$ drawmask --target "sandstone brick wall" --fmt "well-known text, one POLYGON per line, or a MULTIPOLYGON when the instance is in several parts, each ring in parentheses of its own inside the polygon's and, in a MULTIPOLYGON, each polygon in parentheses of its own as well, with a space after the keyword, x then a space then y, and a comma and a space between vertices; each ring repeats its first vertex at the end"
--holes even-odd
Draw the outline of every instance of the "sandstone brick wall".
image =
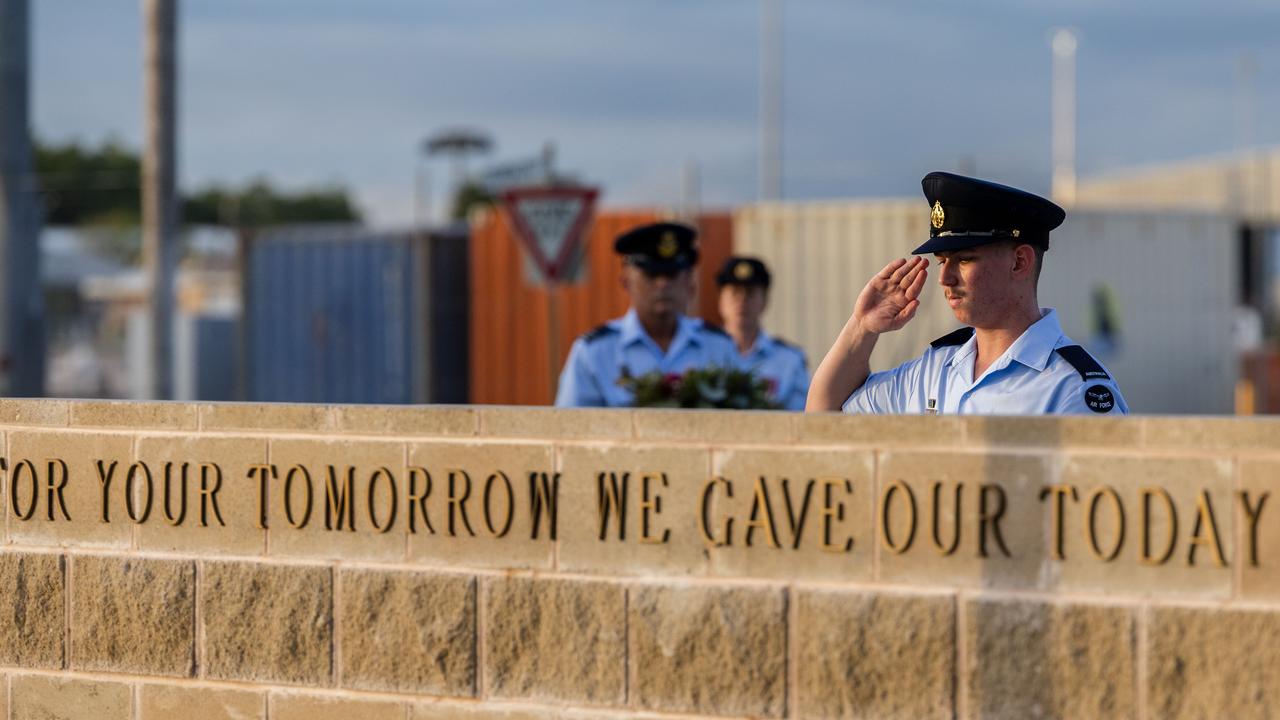
POLYGON ((580 411, 502 408, 404 408, 0 401, 0 483, 5 547, 0 565, 0 718, 300 718, 622 718, 626 717, 1121 718, 1270 717, 1280 704, 1280 508, 1271 496, 1280 477, 1280 422, 1254 419, 1092 418, 1064 419, 854 418, 763 413, 580 411))

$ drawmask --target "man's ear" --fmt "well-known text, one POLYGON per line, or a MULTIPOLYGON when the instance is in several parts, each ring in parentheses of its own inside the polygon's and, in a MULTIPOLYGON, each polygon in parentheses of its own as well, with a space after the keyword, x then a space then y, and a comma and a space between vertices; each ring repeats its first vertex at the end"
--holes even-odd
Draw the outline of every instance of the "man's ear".
POLYGON ((1029 275, 1034 273, 1035 259, 1035 250, 1028 244, 1020 244, 1014 247, 1014 259, 1012 271, 1015 276, 1029 275))

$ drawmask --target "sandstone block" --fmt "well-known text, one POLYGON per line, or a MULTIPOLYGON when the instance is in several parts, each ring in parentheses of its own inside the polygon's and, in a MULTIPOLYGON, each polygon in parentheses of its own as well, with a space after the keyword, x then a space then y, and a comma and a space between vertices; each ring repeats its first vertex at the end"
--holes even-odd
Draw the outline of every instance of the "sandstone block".
POLYGON ((332 678, 332 576, 329 568, 238 563, 208 563, 203 566, 198 608, 203 622, 205 676, 212 678, 321 685, 329 685, 332 678))
POLYGON ((192 675, 194 663, 194 617, 195 570, 192 562, 115 557, 79 556, 71 560, 71 572, 73 593, 71 610, 72 668, 183 676, 192 675))
POLYGON ((967 686, 968 698, 964 716, 975 718, 1132 718, 1136 712, 1135 685, 1136 630, 1131 608, 1076 604, 1048 604, 1034 601, 978 598, 963 603, 968 676, 960 679, 967 686))
POLYGON ((610 712, 599 709, 573 709, 561 707, 550 707, 506 706, 496 701, 466 704, 448 701, 440 701, 411 705, 409 720, 627 720, 635 717, 633 713, 621 712, 610 712))
POLYGON ((154 684, 144 684, 140 687, 138 720, 266 720, 266 696, 260 692, 154 684))
POLYGON ((631 638, 629 663, 634 677, 633 702, 646 709, 703 714, 782 717, 786 702, 786 602, 783 592, 765 589, 643 586, 632 589, 629 618, 631 638))
MULTIPOLYGON (((143 436, 137 440, 137 458, 152 476, 152 509, 149 521, 139 527, 138 538, 142 549, 227 555, 262 555, 265 551, 266 531, 259 527, 259 482, 249 474, 251 467, 267 460, 267 441, 261 438, 221 437, 194 434, 183 436, 143 436)), ((142 495, 143 483, 137 482, 137 494, 142 495)), ((146 501, 138 497, 138 504, 146 501)))
POLYGON ((798 453, 793 450, 759 450, 743 448, 715 451, 713 479, 704 484, 696 497, 700 534, 709 555, 711 574, 725 576, 852 581, 870 581, 874 574, 875 543, 873 509, 875 497, 874 458, 872 452, 835 449, 822 452, 798 453))
POLYGON ((24 425, 64 427, 68 425, 70 414, 70 402, 63 400, 33 399, 11 399, 7 398, 0 401, 0 425, 24 425))
POLYGON ((245 403, 208 403, 197 405, 200 421, 200 428, 204 430, 271 430, 294 431, 302 433, 323 432, 334 429, 331 406, 308 404, 245 403))
POLYGON ((1280 599, 1280 547, 1280 482, 1280 460, 1242 459, 1239 465, 1239 487, 1233 494, 1238 539, 1235 544, 1241 571, 1239 597, 1272 601, 1280 599))
POLYGON ((797 441, 803 444, 829 444, 867 447, 948 447, 965 445, 965 419, 957 416, 941 416, 848 415, 839 413, 806 414, 795 417, 797 441))
POLYGON ((701 448, 662 446, 566 446, 560 450, 561 488, 559 566, 562 570, 606 573, 704 575, 708 564, 707 548, 701 540, 699 505, 704 485, 711 476, 710 451, 701 448))
POLYGON ((0 663, 24 667, 47 668, 62 668, 64 663, 65 598, 64 559, 57 555, 31 554, 5 552, 0 554, 0 584, 5 590, 0 596, 0 663))
POLYGON ((987 416, 964 417, 966 439, 970 447, 1040 447, 1048 449, 1077 447, 1096 448, 1133 448, 1141 443, 1143 427, 1141 421, 1130 417, 1095 416, 1091 417, 1068 416, 1015 417, 987 416))
POLYGON ((476 434, 478 423, 478 414, 476 408, 465 406, 402 407, 379 405, 342 405, 332 408, 335 430, 345 433, 376 434, 419 436, 471 436, 476 434))
POLYGON ((476 667, 476 583, 472 577, 437 574, 351 570, 340 573, 340 628, 342 653, 341 684, 348 687, 375 690, 410 691, 438 695, 469 696, 474 694, 476 667))
POLYGON ((1074 494, 1058 494, 1062 520, 1055 538, 1056 513, 1053 496, 1042 500, 1044 529, 1050 537, 1049 556, 1060 541, 1062 560, 1050 559, 1044 576, 1046 589, 1068 591, 1196 596, 1226 598, 1232 591, 1232 565, 1237 562, 1232 464, 1229 460, 1138 456, 1068 455, 1065 460, 1058 486, 1071 488, 1074 494))
POLYGON ((196 406, 186 403, 164 402, 110 401, 78 401, 70 405, 70 425, 74 427, 110 427, 139 429, 196 430, 198 426, 198 417, 196 406))
POLYGON ((535 438, 577 440, 615 439, 626 440, 632 438, 632 411, 624 409, 586 408, 563 409, 491 406, 478 407, 480 434, 493 438, 535 438))
POLYGON ((1163 607, 1152 610, 1149 629, 1147 693, 1150 716, 1171 719, 1211 717, 1241 719, 1274 717, 1276 707, 1280 707, 1280 614, 1272 610, 1163 607))
POLYGON ((876 547, 881 581, 916 585, 973 588, 992 587, 1030 589, 1038 586, 1045 556, 1045 514, 1038 496, 1042 486, 1051 481, 1051 465, 1044 456, 1031 455, 893 451, 881 452, 875 500, 876 547))
POLYGON ((797 650, 799 715, 808 718, 954 718, 955 601, 951 596, 817 591, 799 594, 796 636, 797 650))
POLYGON ((405 525, 409 530, 409 555, 412 560, 452 566, 550 569, 553 565, 555 548, 553 526, 575 522, 563 512, 564 479, 556 480, 552 447, 538 443, 415 442, 409 445, 409 471, 414 476, 405 480, 405 525), (410 483, 419 499, 409 501, 410 483))
POLYGON ((270 448, 271 463, 279 472, 269 483, 269 555, 287 557, 362 559, 393 561, 404 559, 406 548, 404 528, 409 509, 405 500, 406 476, 404 444, 399 442, 334 438, 321 440, 272 440, 270 448))
POLYGON ((755 411, 643 409, 634 411, 633 418, 636 438, 643 441, 665 441, 704 444, 708 443, 721 444, 759 443, 790 444, 795 436, 796 413, 755 411))
POLYGON ((1181 449, 1191 447, 1203 450, 1228 451, 1271 451, 1275 449, 1276 439, 1280 434, 1280 421, 1274 418, 1244 417, 1145 417, 1141 419, 1143 427, 1143 445, 1154 449, 1165 448, 1181 449))
POLYGON ((11 679, 10 720, 131 720, 133 715, 132 689, 128 684, 122 683, 76 680, 42 676, 13 675, 11 679))
POLYGON ((600 582, 506 578, 484 582, 487 633, 484 653, 488 694, 496 697, 587 702, 597 704, 622 704, 625 692, 626 632, 625 591, 623 586, 600 582))
POLYGON ((356 718, 363 720, 404 720, 406 713, 404 704, 396 702, 368 700, 360 700, 277 692, 270 695, 270 719, 275 720, 349 720, 356 718))
MULTIPOLYGON (((9 542, 37 545, 126 548, 131 546, 135 523, 128 517, 125 499, 125 477, 132 460, 132 438, 129 434, 31 430, 10 432, 5 490, 17 495, 17 506, 8 522, 9 542)), ((141 507, 135 506, 135 515, 141 518, 141 507)))

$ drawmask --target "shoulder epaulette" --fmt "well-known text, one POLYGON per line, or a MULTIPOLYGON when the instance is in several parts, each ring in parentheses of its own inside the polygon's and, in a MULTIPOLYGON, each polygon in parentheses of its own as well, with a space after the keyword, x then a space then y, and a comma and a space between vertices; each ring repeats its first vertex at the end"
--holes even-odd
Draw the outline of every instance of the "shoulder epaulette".
POLYGON ((776 336, 771 337, 775 343, 785 348, 797 351, 803 353, 803 349, 799 346, 776 336))
POLYGON ((1095 359, 1082 347, 1078 345, 1070 345, 1057 348, 1056 352, 1071 365, 1081 376, 1082 380, 1101 379, 1110 379, 1109 375, 1095 359))
POLYGON ((971 327, 962 327, 962 328, 936 339, 930 343, 931 347, 936 348, 951 346, 961 345, 968 341, 974 334, 974 329, 971 327))
POLYGON ((604 323, 584 334, 582 337, 587 344, 605 336, 618 332, 619 331, 608 323, 604 323))
POLYGON ((731 337, 725 329, 718 325, 704 321, 702 324, 703 329, 708 331, 731 339, 731 337))

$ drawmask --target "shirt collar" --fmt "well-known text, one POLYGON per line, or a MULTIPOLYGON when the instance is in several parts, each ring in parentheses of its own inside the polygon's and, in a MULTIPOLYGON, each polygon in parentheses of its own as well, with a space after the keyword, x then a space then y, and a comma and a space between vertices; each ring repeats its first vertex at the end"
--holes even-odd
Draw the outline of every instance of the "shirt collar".
POLYGON ((760 329, 755 340, 744 356, 749 358, 762 353, 773 343, 773 338, 762 329, 760 329))
MULTIPOLYGON (((1044 371, 1063 333, 1055 310, 1041 308, 1041 319, 1031 325, 1004 353, 1005 357, 1038 371, 1044 371)), ((976 351, 976 333, 956 351, 949 362, 952 367, 957 366, 976 351)))
MULTIPOLYGON (((621 333, 620 340, 623 345, 627 345, 637 342, 646 342, 657 348, 656 342, 647 334, 639 320, 635 310, 632 308, 622 317, 620 329, 621 333)), ((678 320, 677 329, 666 354, 672 354, 690 342, 699 342, 697 331, 702 321, 681 314, 678 320)))

